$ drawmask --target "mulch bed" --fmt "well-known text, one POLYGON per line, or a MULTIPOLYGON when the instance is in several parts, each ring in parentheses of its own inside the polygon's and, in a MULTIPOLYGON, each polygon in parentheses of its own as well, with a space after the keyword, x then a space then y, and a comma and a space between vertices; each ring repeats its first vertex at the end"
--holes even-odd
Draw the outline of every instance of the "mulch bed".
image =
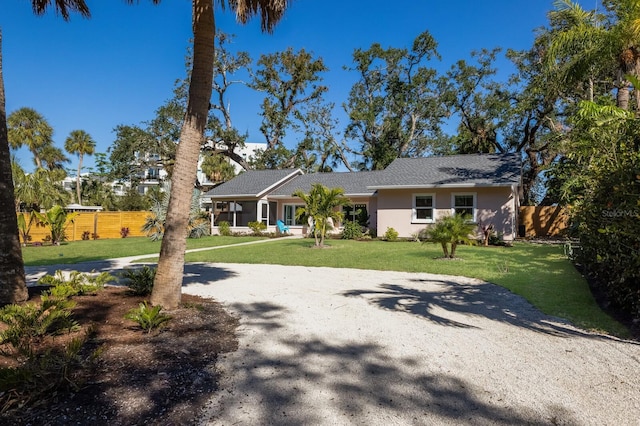
MULTIPOLYGON (((237 319, 229 315, 218 302, 189 295, 183 295, 181 308, 167 313, 173 317, 162 330, 149 333, 143 331, 133 322, 123 318, 129 310, 138 307, 143 298, 128 295, 124 287, 108 287, 95 295, 75 297, 74 317, 81 326, 81 331, 43 341, 41 345, 64 344, 74 337, 90 332, 90 338, 83 348, 84 367, 71 374, 72 381, 77 387, 68 386, 59 388, 37 401, 30 401, 25 408, 6 403, 16 401, 9 392, 0 395, 0 400, 5 406, 0 414, 0 424, 23 425, 78 425, 95 424, 122 425, 143 424, 158 425, 175 424, 186 425, 195 423, 200 412, 213 393, 217 392, 219 376, 215 363, 221 354, 237 350, 238 344, 235 333, 238 323, 237 319)), ((0 367, 15 366, 15 358, 0 355, 0 367)), ((29 302, 39 302, 37 294, 29 302)))

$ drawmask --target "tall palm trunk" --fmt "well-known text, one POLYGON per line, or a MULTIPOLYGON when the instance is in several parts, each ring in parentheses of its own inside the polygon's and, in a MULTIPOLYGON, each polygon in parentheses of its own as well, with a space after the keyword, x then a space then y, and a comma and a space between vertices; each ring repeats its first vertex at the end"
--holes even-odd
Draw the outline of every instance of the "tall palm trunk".
POLYGON ((2 64, 2 33, 0 28, 0 305, 8 304, 23 301, 29 297, 26 285, 24 266, 21 250, 14 200, 14 188, 11 167, 11 162, 6 119, 5 98, 2 64))
POLYGON ((77 174, 76 181, 76 187, 77 203, 82 206, 81 193, 81 179, 80 175, 82 167, 83 155, 81 151, 79 154, 79 158, 77 174))
POLYGON ((168 309, 175 309, 180 304, 184 267, 189 209, 196 179, 197 163, 208 114, 210 98, 212 90, 215 28, 213 5, 212 0, 193 0, 193 26, 194 38, 193 61, 189 90, 187 110, 181 131, 172 178, 172 184, 158 266, 150 301, 154 305, 160 305, 168 309))

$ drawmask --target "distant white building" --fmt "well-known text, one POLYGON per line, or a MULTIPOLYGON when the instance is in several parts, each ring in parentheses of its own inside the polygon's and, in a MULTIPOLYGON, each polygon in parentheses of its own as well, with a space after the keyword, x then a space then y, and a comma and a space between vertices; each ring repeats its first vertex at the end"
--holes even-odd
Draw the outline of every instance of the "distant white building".
MULTIPOLYGON (((160 186, 167 178, 168 174, 164 167, 158 154, 142 153, 136 152, 134 161, 140 164, 144 164, 147 166, 136 176, 141 180, 138 182, 137 191, 142 195, 146 194, 151 188, 160 186)), ((236 151, 247 162, 251 160, 257 150, 263 150, 267 148, 267 143, 246 143, 244 147, 236 151)), ((198 181, 203 188, 204 193, 221 182, 211 182, 202 170, 202 164, 205 157, 202 153, 199 158, 196 176, 198 181)), ((116 180, 108 183, 116 196, 124 196, 130 186, 130 182, 116 180)), ((65 190, 75 193, 76 187, 76 176, 68 176, 62 181, 62 185, 65 190)), ((226 158, 233 167, 236 175, 244 170, 241 165, 234 161, 226 158)), ((90 178, 90 173, 82 173, 81 178, 90 178)))

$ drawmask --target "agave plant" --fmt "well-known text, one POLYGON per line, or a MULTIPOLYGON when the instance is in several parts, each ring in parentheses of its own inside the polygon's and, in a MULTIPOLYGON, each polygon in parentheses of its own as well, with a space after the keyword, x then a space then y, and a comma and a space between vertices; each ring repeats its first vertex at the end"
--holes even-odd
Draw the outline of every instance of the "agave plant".
MULTIPOLYGON (((146 220, 141 229, 153 241, 159 241, 164 235, 164 227, 169 201, 171 185, 170 181, 165 181, 159 197, 154 200, 151 210, 151 215, 147 216, 146 220)), ((187 232, 189 238, 198 238, 210 234, 210 230, 209 221, 205 214, 201 211, 199 201, 200 191, 195 188, 191 201, 191 205, 187 232)))

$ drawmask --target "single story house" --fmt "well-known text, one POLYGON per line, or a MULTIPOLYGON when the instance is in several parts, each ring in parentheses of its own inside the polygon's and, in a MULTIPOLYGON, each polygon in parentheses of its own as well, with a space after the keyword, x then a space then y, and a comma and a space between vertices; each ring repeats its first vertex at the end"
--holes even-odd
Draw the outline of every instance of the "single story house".
POLYGON ((233 231, 248 230, 248 222, 261 221, 267 225, 269 231, 276 231, 276 221, 280 219, 296 234, 305 234, 307 225, 296 220, 295 211, 303 202, 291 194, 299 189, 307 193, 315 182, 330 188, 341 187, 353 205, 344 209, 345 217, 353 219, 364 212, 368 219, 368 227, 383 236, 387 228, 394 228, 401 237, 410 237, 444 215, 465 213, 480 227, 490 225, 507 241, 516 238, 521 176, 521 161, 517 154, 472 154, 418 158, 397 158, 385 170, 377 171, 320 173, 305 174, 299 169, 247 171, 202 195, 213 203, 212 229, 215 235, 219 221, 228 221, 233 231))

